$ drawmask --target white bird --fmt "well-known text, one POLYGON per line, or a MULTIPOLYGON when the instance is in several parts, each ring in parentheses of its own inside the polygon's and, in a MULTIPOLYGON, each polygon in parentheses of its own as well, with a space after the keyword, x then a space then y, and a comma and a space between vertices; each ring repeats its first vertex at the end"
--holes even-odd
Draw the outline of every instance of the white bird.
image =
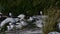
POLYGON ((12 16, 12 13, 10 11, 9 16, 12 16))
POLYGON ((40 11, 41 16, 42 15, 42 11, 40 11))

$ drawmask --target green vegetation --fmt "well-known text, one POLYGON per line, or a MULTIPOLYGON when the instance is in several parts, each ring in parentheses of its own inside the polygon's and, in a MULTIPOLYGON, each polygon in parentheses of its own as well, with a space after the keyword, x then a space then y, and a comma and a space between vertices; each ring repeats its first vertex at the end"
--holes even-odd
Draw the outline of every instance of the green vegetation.
POLYGON ((6 14, 7 16, 8 12, 12 12, 14 15, 17 15, 23 13, 28 15, 35 15, 38 14, 38 13, 41 10, 43 11, 44 8, 46 9, 50 7, 53 6, 53 7, 58 6, 59 7, 60 4, 59 3, 59 0, 0 0, 0 7, 2 8, 0 10, 2 10, 3 13, 6 14), (16 13, 18 13, 16 14, 16 13), (3 10, 2 9, 3 9, 3 10))
POLYGON ((60 9, 54 8, 51 8, 47 9, 48 13, 47 12, 48 18, 47 20, 46 18, 46 22, 44 28, 44 33, 47 34, 49 32, 54 31, 58 31, 56 28, 57 21, 60 17, 60 9))

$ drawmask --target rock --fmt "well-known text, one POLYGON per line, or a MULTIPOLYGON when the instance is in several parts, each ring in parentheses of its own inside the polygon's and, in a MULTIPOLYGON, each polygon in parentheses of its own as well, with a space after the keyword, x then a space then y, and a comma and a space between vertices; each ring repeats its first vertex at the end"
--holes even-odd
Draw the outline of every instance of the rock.
POLYGON ((60 33, 55 31, 56 32, 50 32, 47 34, 60 34, 60 33))

